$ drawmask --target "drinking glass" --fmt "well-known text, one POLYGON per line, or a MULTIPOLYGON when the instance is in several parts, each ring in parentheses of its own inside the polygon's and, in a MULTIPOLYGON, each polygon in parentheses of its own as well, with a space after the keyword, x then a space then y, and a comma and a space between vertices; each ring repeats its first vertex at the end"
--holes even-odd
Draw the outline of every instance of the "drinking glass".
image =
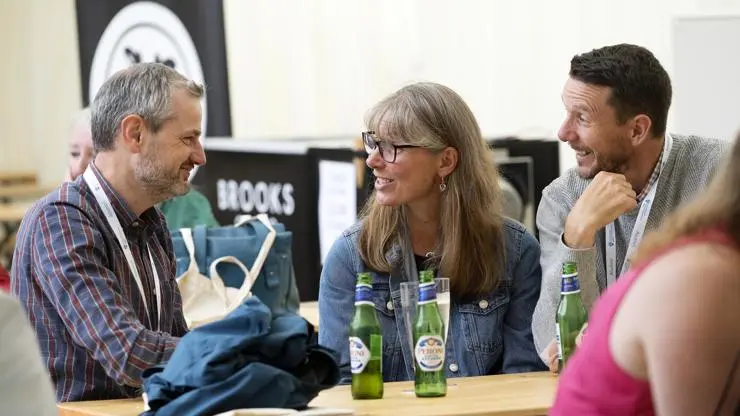
POLYGON ((400 287, 401 301, 403 325, 405 328, 408 342, 412 352, 414 351, 413 344, 413 327, 415 320, 416 310, 418 302, 418 288, 419 286, 418 281, 412 281, 410 282, 401 282, 400 287))
POLYGON ((437 297, 437 301, 440 313, 444 324, 445 332, 443 335, 445 343, 446 344, 447 337, 450 331, 449 327, 450 307, 450 282, 449 278, 443 277, 435 278, 437 297))

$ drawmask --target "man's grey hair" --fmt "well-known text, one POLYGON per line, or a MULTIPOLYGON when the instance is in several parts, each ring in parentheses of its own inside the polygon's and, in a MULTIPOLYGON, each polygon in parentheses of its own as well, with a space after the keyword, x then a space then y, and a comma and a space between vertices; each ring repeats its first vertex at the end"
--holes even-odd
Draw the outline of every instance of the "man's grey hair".
POLYGON ((97 93, 91 105, 91 129, 94 152, 112 150, 115 146, 115 139, 118 134, 122 120, 129 115, 136 114, 143 118, 149 129, 157 132, 167 120, 173 116, 171 106, 172 92, 184 88, 193 98, 201 98, 204 94, 204 86, 189 79, 170 67, 157 63, 138 63, 118 71, 106 80, 97 93))

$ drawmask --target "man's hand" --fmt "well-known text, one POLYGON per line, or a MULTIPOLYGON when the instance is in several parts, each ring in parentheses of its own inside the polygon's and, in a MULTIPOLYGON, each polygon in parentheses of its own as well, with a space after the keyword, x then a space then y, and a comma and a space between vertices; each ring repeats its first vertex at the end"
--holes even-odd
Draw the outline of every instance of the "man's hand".
POLYGON ((557 374, 558 372, 558 353, 556 341, 557 340, 553 339, 541 354, 541 357, 552 373, 557 374))
POLYGON ((589 248, 593 246, 597 232, 626 212, 635 208, 637 204, 635 191, 624 175, 602 171, 597 174, 573 207, 566 220, 564 231, 564 243, 569 247, 574 249, 589 248))
POLYGON ((588 322, 586 322, 581 329, 575 340, 576 346, 578 347, 582 344, 584 336, 588 326, 588 322))
MULTIPOLYGON (((541 357, 552 373, 557 374, 558 372, 558 351, 557 344, 555 339, 553 339, 541 354, 541 357)), ((575 339, 576 347, 580 347, 586 332, 588 325, 586 322, 575 339)))

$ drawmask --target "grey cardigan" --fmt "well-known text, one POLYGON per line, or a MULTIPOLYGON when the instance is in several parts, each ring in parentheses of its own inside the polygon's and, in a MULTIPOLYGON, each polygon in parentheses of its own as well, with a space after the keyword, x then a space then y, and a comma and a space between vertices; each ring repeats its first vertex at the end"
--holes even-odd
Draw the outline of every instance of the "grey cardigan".
MULTIPOLYGON (((562 236, 566 219, 570 211, 590 182, 579 177, 576 168, 571 168, 544 189, 537 213, 537 223, 541 247, 542 287, 533 318, 533 335, 537 351, 542 352, 555 337, 555 315, 559 300, 561 267, 564 261, 577 261, 583 301, 589 310, 602 291, 606 288, 605 237, 604 228, 597 233, 594 247, 579 250, 571 249, 563 243, 562 236)), ((673 138, 673 147, 660 174, 655 199, 647 220, 646 231, 657 228, 665 216, 682 204, 692 199, 705 188, 729 150, 732 143, 721 140, 671 134, 673 138)), ((641 204, 634 209, 615 220, 617 272, 623 263, 627 247, 641 204)))

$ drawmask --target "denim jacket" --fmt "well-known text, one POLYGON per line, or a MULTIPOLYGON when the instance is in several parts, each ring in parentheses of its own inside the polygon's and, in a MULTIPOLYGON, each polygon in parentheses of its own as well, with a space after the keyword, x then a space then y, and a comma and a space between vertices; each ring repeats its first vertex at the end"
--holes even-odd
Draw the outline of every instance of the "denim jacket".
MULTIPOLYGON (((447 338, 445 364, 447 377, 461 377, 546 370, 534 347, 531 326, 533 312, 539 296, 541 283, 540 250, 536 240, 520 223, 506 219, 503 228, 506 251, 506 272, 500 285, 497 289, 474 300, 462 302, 451 298, 449 333, 447 338)), ((406 331, 400 296, 400 282, 419 280, 408 271, 414 258, 410 248, 405 249, 398 243, 386 253, 392 268, 391 273, 378 273, 367 269, 361 259, 357 245, 361 224, 357 223, 344 232, 331 248, 324 262, 320 283, 319 298, 320 325, 319 343, 340 353, 341 382, 348 382, 351 376, 349 368, 348 328, 354 312, 354 295, 357 272, 369 271, 373 278, 373 298, 383 336, 383 377, 385 381, 414 380, 414 365, 410 341, 406 331)))

